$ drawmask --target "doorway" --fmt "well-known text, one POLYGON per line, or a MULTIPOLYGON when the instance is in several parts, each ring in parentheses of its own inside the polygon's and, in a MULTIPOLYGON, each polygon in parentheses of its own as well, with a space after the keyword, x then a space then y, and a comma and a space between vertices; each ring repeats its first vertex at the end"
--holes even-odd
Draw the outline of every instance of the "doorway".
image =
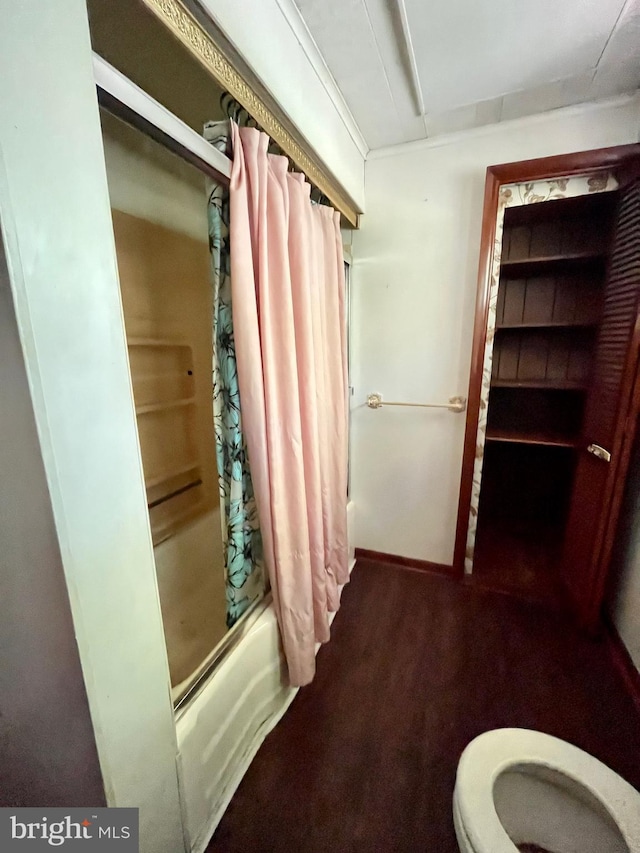
POLYGON ((637 161, 638 145, 488 168, 471 380, 454 566, 480 583, 555 603, 566 593, 584 622, 597 620, 607 564, 603 536, 613 519, 615 478, 625 476, 620 440, 635 367, 637 299, 640 282, 640 258, 635 248, 635 202, 624 199, 640 192, 627 190, 629 164, 637 161), (602 407, 616 410, 609 430, 597 414, 602 407), (589 487, 589 479, 600 484, 594 493, 589 487), (584 536, 584 519, 593 537, 584 536))

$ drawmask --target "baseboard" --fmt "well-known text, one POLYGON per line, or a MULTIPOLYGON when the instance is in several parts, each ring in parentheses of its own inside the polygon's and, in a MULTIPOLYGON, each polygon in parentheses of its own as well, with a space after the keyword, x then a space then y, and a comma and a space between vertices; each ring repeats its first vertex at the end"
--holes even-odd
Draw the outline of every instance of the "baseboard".
POLYGON ((613 622, 607 617, 604 621, 606 639, 614 665, 623 679, 627 690, 640 714, 640 673, 636 667, 613 622))
POLYGON ((356 561, 359 559, 387 563, 408 569, 435 574, 444 575, 451 577, 454 576, 454 570, 452 565, 442 564, 414 558, 410 558, 367 549, 356 548, 355 553, 356 561))

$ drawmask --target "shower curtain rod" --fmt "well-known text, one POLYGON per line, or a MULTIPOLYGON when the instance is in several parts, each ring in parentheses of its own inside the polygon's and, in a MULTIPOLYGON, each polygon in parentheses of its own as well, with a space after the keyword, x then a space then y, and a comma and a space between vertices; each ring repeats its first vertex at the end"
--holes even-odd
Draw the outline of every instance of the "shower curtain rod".
MULTIPOLYGON (((230 93, 225 91, 220 98, 220 107, 230 120, 234 121, 240 126, 253 127, 262 132, 267 133, 256 120, 230 93)), ((330 206, 333 206, 330 200, 296 164, 290 156, 283 151, 276 141, 269 137, 269 153, 286 157, 289 164, 289 171, 302 173, 311 187, 313 201, 330 206)))

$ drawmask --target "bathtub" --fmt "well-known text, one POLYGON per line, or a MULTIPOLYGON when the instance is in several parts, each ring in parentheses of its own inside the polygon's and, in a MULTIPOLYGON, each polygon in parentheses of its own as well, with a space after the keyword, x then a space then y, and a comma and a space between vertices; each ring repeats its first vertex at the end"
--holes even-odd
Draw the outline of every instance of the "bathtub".
MULTIPOLYGON (((178 711, 176 721, 178 748, 178 768, 186 845, 190 853, 200 853, 204 850, 250 763, 267 735, 281 719, 298 691, 286 684, 286 669, 280 646, 275 612, 269 599, 265 599, 243 622, 241 637, 186 706, 178 711)), ((353 543, 354 508, 351 502, 348 507, 349 541, 353 543)), ((354 549, 350 543, 350 569, 354 564, 354 549)))

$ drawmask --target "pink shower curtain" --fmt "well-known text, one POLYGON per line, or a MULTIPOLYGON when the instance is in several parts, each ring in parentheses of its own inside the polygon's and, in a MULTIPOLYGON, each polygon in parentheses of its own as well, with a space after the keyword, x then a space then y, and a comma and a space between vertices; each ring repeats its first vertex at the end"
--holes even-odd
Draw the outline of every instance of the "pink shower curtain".
POLYGON ((338 586, 348 581, 346 506, 347 496, 347 386, 344 269, 338 213, 330 207, 310 204, 310 186, 301 175, 288 172, 287 158, 267 154, 268 137, 254 128, 239 128, 232 122, 233 162, 230 190, 230 224, 232 307, 242 413, 268 571, 291 684, 298 687, 311 681, 315 673, 315 643, 329 640, 328 613, 339 607, 338 586))

